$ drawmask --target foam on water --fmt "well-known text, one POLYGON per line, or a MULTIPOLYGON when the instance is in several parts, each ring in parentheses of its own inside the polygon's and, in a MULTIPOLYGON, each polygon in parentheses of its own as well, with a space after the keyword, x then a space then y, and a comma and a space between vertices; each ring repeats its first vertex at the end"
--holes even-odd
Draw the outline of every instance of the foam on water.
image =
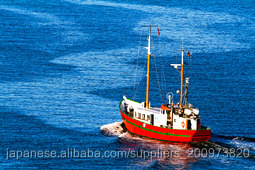
MULTIPOLYGON (((61 149, 67 147, 94 148, 92 149, 127 151, 129 150, 155 152, 155 156, 151 159, 136 158, 118 159, 58 159, 50 160, 24 159, 19 161, 7 162, 4 156, 0 157, 3 167, 24 167, 39 167, 58 168, 64 164, 66 168, 109 168, 120 167, 166 169, 178 168, 182 169, 195 168, 201 168, 205 169, 209 166, 214 169, 227 168, 254 168, 254 142, 236 136, 241 135, 253 136, 251 129, 242 132, 242 126, 227 127, 218 126, 217 121, 224 119, 228 122, 236 113, 242 113, 240 108, 231 106, 233 115, 225 116, 231 112, 220 105, 224 101, 234 98, 230 96, 223 98, 221 93, 229 81, 234 82, 233 86, 241 86, 235 90, 239 92, 241 97, 246 95, 241 91, 243 82, 247 82, 248 73, 252 73, 251 63, 245 73, 245 64, 248 60, 246 56, 242 57, 242 52, 252 47, 254 22, 251 14, 229 12, 236 7, 232 5, 219 10, 217 5, 208 10, 204 7, 195 8, 196 2, 190 9, 188 3, 178 8, 173 1, 169 7, 167 2, 163 6, 142 4, 138 5, 103 1, 85 0, 70 0, 44 2, 39 1, 32 5, 22 1, 0 6, 1 15, 4 22, 1 41, 6 51, 1 52, 0 63, 2 68, 15 68, 11 70, 3 70, 4 81, 0 83, 0 104, 1 110, 8 118, 5 125, 12 121, 16 122, 2 130, 5 135, 2 147, 18 147, 40 149, 52 149, 53 143, 61 149), (161 34, 160 38, 165 56, 171 55, 173 51, 181 48, 181 39, 184 38, 184 46, 196 53, 208 52, 217 57, 215 61, 206 57, 199 58, 199 63, 212 66, 206 68, 211 73, 197 80, 200 85, 198 91, 203 103, 208 103, 208 98, 219 103, 210 103, 204 107, 210 121, 210 126, 215 125, 214 132, 224 134, 238 132, 234 138, 222 138, 212 137, 210 142, 199 144, 183 144, 169 143, 138 137, 124 131, 121 125, 121 118, 118 108, 119 101, 128 85, 135 67, 135 61, 137 54, 137 45, 132 38, 136 37, 138 41, 141 24, 158 24, 161 34), (190 148, 209 149, 249 148, 252 152, 248 158, 226 158, 221 152, 220 157, 210 157, 202 158, 188 157, 190 148), (160 151, 179 151, 181 157, 160 157, 160 151), (209 90, 205 85, 207 82, 209 87, 215 87, 212 95, 204 96, 204 91, 209 90), (217 52, 239 52, 240 61, 235 57, 217 52), (28 67, 33 64, 40 69, 36 72, 28 67), (17 55, 18 62, 11 61, 12 55, 17 55), (18 79, 7 79, 17 72, 18 79), (17 116, 12 119, 16 114, 21 115, 29 115, 21 119, 17 116), (99 127, 102 134, 116 137, 105 137, 99 134, 99 127), (224 110, 222 115, 218 114, 220 109, 224 110), (225 59, 220 56, 229 58, 226 65, 225 59), (126 35, 129 37, 134 35, 131 39, 125 39, 126 35), (117 14, 119 18, 111 21, 117 14), (122 32, 126 28, 131 29, 130 33, 126 30, 122 32), (30 137, 35 137, 32 143, 30 137), (54 69, 48 72, 47 68, 54 69), (40 120, 40 125, 35 120, 40 120), (20 20, 25 22, 18 24, 20 20), (87 41, 92 39, 93 43, 87 41), (20 123, 27 120, 25 124, 20 123), (38 3, 42 5, 38 8, 38 3), (108 38, 113 40, 108 42, 108 38), (112 43, 109 47, 107 43, 112 43), (217 74, 212 74, 215 70, 217 74), (201 79, 206 81, 201 83, 201 79), (117 41, 113 38, 118 37, 117 41), (225 69, 231 67, 234 69, 225 69)), ((242 117, 237 114, 234 125, 245 123, 237 121, 242 117)), ((143 65, 139 65, 137 74, 140 75, 143 65)), ((198 70, 195 74, 203 75, 205 71, 198 70)), ((246 104, 245 109, 249 108, 245 101, 236 100, 246 104)), ((252 118, 252 114, 247 114, 248 119, 252 118)), ((147 32, 144 27, 143 36, 147 32)), ((255 80, 250 75, 249 80, 255 80)), ((234 106, 233 101, 228 104, 234 106)), ((141 44, 141 48, 147 45, 141 44)), ((157 29, 153 28, 155 34, 157 29)), ((248 11, 252 8, 248 6, 248 11)))
POLYGON ((232 15, 226 12, 208 12, 199 10, 195 10, 186 8, 186 9, 174 7, 165 7, 153 5, 139 5, 120 3, 108 2, 104 1, 88 0, 65 0, 72 3, 84 5, 94 5, 114 7, 118 8, 122 8, 141 11, 149 14, 147 18, 145 18, 136 25, 138 25, 134 30, 138 32, 140 31, 140 26, 143 25, 156 24, 160 24, 161 36, 168 37, 166 38, 177 40, 177 43, 175 42, 165 47, 164 52, 166 54, 178 48, 180 48, 182 39, 192 48, 196 47, 196 52, 209 52, 213 50, 217 52, 220 52, 236 50, 236 46, 239 49, 250 49, 250 44, 241 43, 236 37, 236 32, 229 31, 228 34, 214 30, 212 31, 207 31, 217 27, 214 25, 221 24, 228 24, 231 26, 232 23, 239 23, 244 22, 245 18, 238 16, 232 15))
POLYGON ((77 85, 74 80, 70 78, 70 82, 61 79, 48 80, 44 83, 40 82, 28 82, 30 83, 21 82, 9 83, 6 87, 6 84, 0 87, 2 90, 0 102, 0 106, 7 106, 12 108, 12 110, 16 110, 23 113, 23 114, 36 116, 46 122, 55 126, 65 128, 72 128, 77 130, 86 131, 96 128, 94 122, 97 121, 97 124, 102 124, 108 121, 111 121, 112 117, 111 116, 103 117, 99 116, 100 114, 101 106, 108 110, 112 110, 112 112, 117 114, 116 112, 115 105, 112 101, 108 99, 106 100, 96 95, 83 93, 83 85, 81 88, 77 88, 77 85), (87 113, 91 113, 95 116, 92 116, 87 113), (103 120, 99 119, 102 118, 103 120))
MULTIPOLYGON (((169 166, 169 163, 175 166, 177 162, 182 165, 186 165, 191 162, 196 162, 202 159, 214 159, 214 163, 217 162, 223 164, 229 164, 229 162, 233 161, 233 154, 237 155, 241 159, 248 158, 252 160, 255 155, 254 142, 250 142, 240 141, 241 137, 237 137, 230 141, 225 141, 224 143, 216 141, 212 141, 204 143, 181 143, 167 142, 159 141, 133 135, 126 131, 125 126, 122 121, 109 124, 105 125, 100 128, 101 133, 107 136, 118 136, 120 142, 134 149, 138 152, 142 153, 146 152, 154 154, 149 164, 149 167, 155 166, 155 164, 167 162, 166 166, 169 166), (162 156, 162 152, 174 154, 178 154, 178 158, 175 159, 172 154, 170 161, 169 158, 171 157, 162 156), (232 156, 226 156, 231 155, 232 156)), ((135 164, 137 166, 142 166, 144 162, 140 162, 135 164)), ((127 150, 127 148, 122 148, 123 150, 127 150)), ((247 168, 251 166, 248 164, 247 168)))
MULTIPOLYGON (((56 25, 55 24, 63 23, 60 19, 53 15, 46 13, 41 13, 32 11, 27 9, 23 9, 19 7, 15 7, 2 5, 0 6, 0 10, 3 10, 13 12, 17 14, 31 16, 41 19, 45 22, 47 22, 49 24, 54 25, 52 24, 56 25)), ((40 23, 41 22, 37 23, 40 24, 40 23)))
POLYGON ((236 148, 245 150, 247 154, 248 153, 251 154, 255 156, 255 143, 253 142, 246 141, 242 140, 242 137, 237 137, 233 139, 234 140, 229 141, 229 145, 230 144, 236 148))
POLYGON ((101 133, 107 136, 119 136, 125 133, 126 131, 126 129, 123 122, 115 122, 113 123, 109 123, 111 124, 104 125, 100 127, 100 133, 101 133))
MULTIPOLYGON (((85 42, 91 39, 91 38, 90 34, 87 34, 79 30, 83 30, 82 29, 77 22, 76 24, 75 22, 70 20, 62 19, 61 16, 56 16, 56 14, 54 14, 43 12, 36 11, 36 12, 32 10, 23 8, 16 6, 10 6, 2 5, 1 4, 0 9, 1 10, 8 12, 12 12, 19 15, 23 15, 26 17, 32 17, 36 19, 37 19, 35 23, 31 21, 30 26, 34 26, 37 27, 38 25, 42 27, 57 27, 60 29, 62 29, 61 33, 58 33, 58 36, 61 36, 62 42, 60 43, 68 45, 71 42, 75 43, 76 42, 81 41, 85 42)), ((42 50, 42 44, 40 44, 41 49, 37 47, 38 49, 42 50)), ((50 47, 49 43, 47 47, 48 48, 50 47)), ((36 48, 36 47, 32 47, 35 48, 36 48)))
POLYGON ((133 60, 132 56, 136 55, 135 50, 133 49, 117 49, 115 50, 104 51, 96 52, 88 52, 73 54, 57 58, 49 62, 60 64, 70 65, 76 67, 75 69, 80 72, 79 78, 86 80, 83 83, 87 84, 87 87, 93 87, 98 89, 113 88, 121 88, 125 87, 129 84, 130 78, 135 70, 135 66, 127 64, 133 60), (116 70, 120 70, 117 73, 116 70))
POLYGON ((57 127, 70 128, 83 131, 93 130, 96 126, 111 122, 119 118, 120 118, 117 106, 119 102, 109 98, 107 96, 103 97, 92 93, 98 90, 108 88, 122 88, 126 87, 130 79, 133 70, 135 70, 135 66, 131 66, 127 63, 132 60, 128 56, 134 53, 127 53, 133 50, 120 50, 116 50, 101 52, 91 52, 72 54, 54 59, 49 62, 74 66, 74 74, 70 75, 64 74, 58 78, 46 78, 42 81, 39 79, 32 82, 17 82, 1 83, 1 91, 0 106, 7 106, 20 111, 27 115, 37 116, 44 121, 57 127), (99 114, 103 113, 101 110, 107 110, 107 113, 113 113, 103 117, 99 114), (115 70, 121 70, 118 72, 115 70))

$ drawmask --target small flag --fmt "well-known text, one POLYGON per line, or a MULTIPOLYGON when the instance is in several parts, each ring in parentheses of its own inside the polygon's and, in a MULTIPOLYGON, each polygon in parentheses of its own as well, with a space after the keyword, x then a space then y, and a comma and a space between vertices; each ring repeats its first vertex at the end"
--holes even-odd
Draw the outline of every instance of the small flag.
POLYGON ((192 59, 192 56, 189 52, 189 50, 187 54, 187 55, 191 57, 192 59))
POLYGON ((157 26, 158 34, 160 36, 159 26, 158 28, 157 26))

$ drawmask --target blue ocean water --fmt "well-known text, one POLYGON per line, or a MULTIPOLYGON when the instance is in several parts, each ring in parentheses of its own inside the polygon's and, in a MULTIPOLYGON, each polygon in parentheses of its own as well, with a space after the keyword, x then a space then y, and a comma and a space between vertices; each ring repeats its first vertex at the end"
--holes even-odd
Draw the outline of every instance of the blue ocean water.
MULTIPOLYGON (((3 0, 0 3, 0 100, 1 125, 0 156, 1 168, 65 168, 80 169, 105 168, 114 169, 137 168, 153 168, 157 169, 172 168, 208 168, 213 169, 228 168, 255 168, 255 157, 254 108, 255 104, 254 95, 255 80, 254 76, 255 26, 255 1, 234 1, 230 0, 220 1, 135 1, 126 0, 122 1, 70 0, 50 0, 46 1, 32 0, 7 1, 3 0), (159 75, 163 99, 168 91, 174 92, 179 88, 178 73, 165 63, 175 63, 179 59, 182 42, 186 48, 192 51, 193 58, 186 58, 186 75, 191 77, 190 82, 189 101, 195 106, 199 108, 202 119, 202 124, 211 128, 213 135, 209 142, 204 144, 177 144, 154 141, 132 136, 127 133, 113 136, 106 136, 100 133, 100 127, 106 125, 111 130, 115 122, 121 122, 118 105, 124 93, 132 99, 134 91, 134 73, 137 69, 136 85, 140 77, 146 57, 146 39, 147 29, 140 26, 149 24, 159 25, 161 36, 157 37, 157 28, 153 29, 153 43, 155 47, 155 56, 159 73, 165 72, 166 83, 164 87, 163 77, 159 75), (58 153, 69 150, 94 152, 98 151, 102 154, 108 151, 112 153, 135 151, 141 155, 123 157, 111 155, 111 157, 96 156, 78 157, 24 157, 24 151, 54 151, 58 153), (160 155, 145 158, 145 153, 160 153, 157 149, 161 151, 178 152, 178 156, 161 157, 160 155), (194 154, 190 157, 189 152, 194 150, 211 149, 216 153, 203 156, 194 154), (8 158, 10 151, 22 151, 23 157, 8 158), (137 66, 138 47, 141 34, 140 53, 137 66), (236 150, 225 152, 224 148, 236 150)), ((160 106, 162 103, 158 89, 157 81, 151 84, 150 100, 153 106, 160 106)), ((145 74, 143 74, 135 100, 141 101, 145 100, 145 74)), ((157 79, 155 71, 152 71, 152 81, 157 79)), ((178 94, 173 99, 178 102, 178 94)))

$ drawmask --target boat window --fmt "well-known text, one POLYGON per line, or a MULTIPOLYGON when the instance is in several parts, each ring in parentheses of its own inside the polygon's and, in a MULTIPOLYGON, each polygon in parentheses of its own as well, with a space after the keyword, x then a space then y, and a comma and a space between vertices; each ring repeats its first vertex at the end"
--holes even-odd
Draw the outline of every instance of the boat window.
POLYGON ((145 120, 145 114, 142 114, 142 119, 145 120))
POLYGON ((138 118, 141 119, 141 113, 138 113, 138 118))
POLYGON ((150 117, 151 116, 147 115, 147 120, 150 121, 150 117))
POLYGON ((137 117, 137 112, 135 112, 135 117, 137 117))

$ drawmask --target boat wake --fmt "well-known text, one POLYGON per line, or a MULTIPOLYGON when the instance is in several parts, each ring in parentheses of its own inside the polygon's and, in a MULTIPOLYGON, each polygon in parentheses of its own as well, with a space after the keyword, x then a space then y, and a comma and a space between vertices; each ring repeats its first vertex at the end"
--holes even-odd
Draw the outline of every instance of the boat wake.
MULTIPOLYGON (((255 138, 251 138, 238 136, 232 136, 220 135, 214 134, 213 133, 212 138, 213 143, 217 143, 218 144, 223 145, 230 148, 243 149, 249 150, 249 154, 250 153, 254 155, 255 155, 255 138)), ((255 156, 254 157, 255 159, 255 156)))
POLYGON ((238 136, 233 136, 219 135, 214 134, 213 136, 217 138, 220 138, 228 140, 238 141, 242 141, 251 142, 255 143, 255 138, 242 137, 238 136))
POLYGON ((204 156, 209 157, 210 151, 213 151, 214 157, 217 153, 217 155, 222 155, 223 157, 227 155, 233 154, 233 148, 236 156, 237 155, 240 157, 247 158, 253 160, 255 157, 255 139, 251 138, 235 136, 225 136, 214 134, 212 134, 212 138, 208 142, 200 143, 186 143, 166 142, 145 138, 131 134, 127 130, 123 122, 115 122, 110 124, 104 125, 100 128, 100 133, 106 136, 118 136, 118 141, 126 146, 125 147, 131 148, 139 151, 140 150, 154 151, 158 149, 161 151, 168 151, 175 152, 177 151, 181 153, 180 155, 182 159, 186 159, 191 160, 187 158, 197 158, 197 151, 201 151, 200 155, 204 158, 204 156), (206 151, 208 153, 202 153, 202 152, 206 151))
POLYGON ((123 122, 115 122, 113 123, 101 126, 100 129, 100 133, 101 133, 106 136, 119 136, 125 133, 126 131, 127 133, 127 130, 123 122))

